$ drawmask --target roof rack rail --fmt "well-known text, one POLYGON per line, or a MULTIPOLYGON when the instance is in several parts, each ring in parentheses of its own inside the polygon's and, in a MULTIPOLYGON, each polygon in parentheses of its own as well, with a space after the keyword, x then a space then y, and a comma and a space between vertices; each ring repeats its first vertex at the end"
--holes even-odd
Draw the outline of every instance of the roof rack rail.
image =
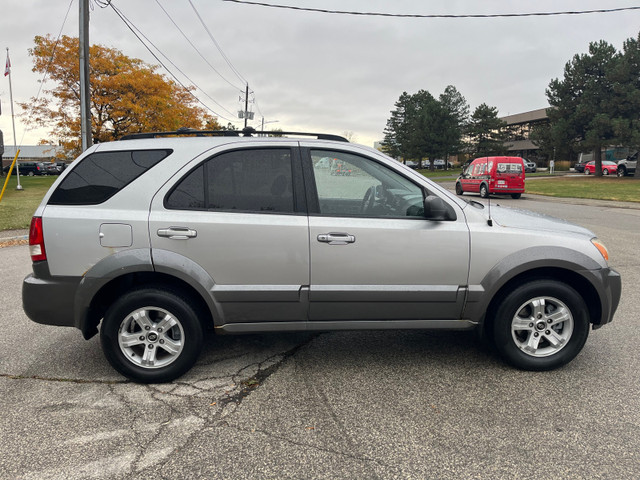
POLYGON ((139 133, 129 134, 121 137, 120 140, 143 139, 147 139, 160 137, 183 136, 195 136, 199 137, 210 136, 232 136, 236 137, 240 136, 247 137, 251 137, 255 135, 259 135, 275 137, 286 136, 307 136, 314 137, 320 140, 328 140, 344 142, 349 142, 346 138, 338 135, 317 133, 297 132, 265 131, 257 131, 251 127, 247 127, 242 130, 200 130, 183 127, 175 131, 139 133))

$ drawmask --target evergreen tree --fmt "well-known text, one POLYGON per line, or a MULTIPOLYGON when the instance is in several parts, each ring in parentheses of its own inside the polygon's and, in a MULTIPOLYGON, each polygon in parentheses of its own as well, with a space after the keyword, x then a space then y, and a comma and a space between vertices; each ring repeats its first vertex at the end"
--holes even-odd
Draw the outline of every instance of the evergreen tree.
POLYGON ((470 153, 475 157, 491 156, 496 155, 504 155, 507 151, 505 144, 507 138, 506 127, 506 123, 498 118, 498 111, 496 107, 491 107, 483 103, 476 108, 473 113, 468 124, 467 133, 469 140, 468 148, 470 153))
POLYGON ((568 144, 576 151, 593 151, 597 176, 602 176, 601 161, 602 147, 619 143, 621 122, 619 118, 620 110, 615 99, 615 76, 620 67, 621 56, 613 46, 603 41, 590 43, 588 54, 577 54, 565 66, 563 79, 553 79, 546 92, 549 103, 553 108, 548 110, 550 125, 550 135, 554 142, 568 144))

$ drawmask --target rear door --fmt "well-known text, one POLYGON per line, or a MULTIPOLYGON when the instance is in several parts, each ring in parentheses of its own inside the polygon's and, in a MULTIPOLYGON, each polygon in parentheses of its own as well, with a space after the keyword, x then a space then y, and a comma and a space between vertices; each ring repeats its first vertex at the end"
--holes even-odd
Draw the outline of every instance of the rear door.
POLYGON ((302 154, 309 167, 305 172, 308 185, 311 270, 309 321, 418 320, 455 319, 460 317, 468 273, 469 255, 469 232, 461 212, 455 206, 457 221, 428 221, 423 216, 423 195, 434 193, 424 191, 421 186, 374 158, 341 150, 303 149, 302 154), (319 161, 325 157, 336 159, 349 171, 350 175, 335 175, 319 161))
MULTIPOLYGON (((153 199, 149 223, 154 262, 161 256, 186 259, 184 269, 194 264, 204 269, 214 282, 211 293, 220 309, 215 324, 275 321, 306 321, 307 311, 306 287, 309 283, 309 252, 308 225, 301 179, 297 142, 259 145, 248 147, 215 151, 206 158, 196 160, 179 172, 175 180, 158 192, 153 199)), ((158 269, 171 267, 155 263, 158 269)))
POLYGON ((524 179, 525 175, 524 170, 524 165, 521 159, 501 158, 496 159, 497 164, 495 167, 495 176, 494 191, 499 193, 501 190, 505 190, 509 192, 524 192, 524 179))

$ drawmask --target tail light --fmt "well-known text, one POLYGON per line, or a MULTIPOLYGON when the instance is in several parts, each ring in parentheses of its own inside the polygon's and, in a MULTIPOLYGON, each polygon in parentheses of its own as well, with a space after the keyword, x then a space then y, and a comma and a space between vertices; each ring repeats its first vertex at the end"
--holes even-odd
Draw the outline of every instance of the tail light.
POLYGON ((44 242, 42 222, 42 217, 32 217, 29 234, 29 246, 31 257, 33 262, 42 261, 47 260, 44 242))

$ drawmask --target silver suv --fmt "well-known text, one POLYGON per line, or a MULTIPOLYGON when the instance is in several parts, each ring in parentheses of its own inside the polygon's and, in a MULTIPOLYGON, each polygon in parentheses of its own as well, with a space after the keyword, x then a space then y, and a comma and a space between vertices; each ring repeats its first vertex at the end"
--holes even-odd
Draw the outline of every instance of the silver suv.
POLYGON ((625 159, 618 161, 617 166, 617 176, 622 177, 629 175, 634 175, 636 169, 639 151, 634 154, 629 156, 625 159))
POLYGON ((266 138, 245 133, 227 137, 210 132, 184 137, 168 134, 148 134, 93 146, 67 168, 47 193, 32 220, 29 240, 34 272, 23 281, 23 309, 34 322, 79 328, 87 340, 99 331, 106 359, 122 374, 139 382, 166 382, 181 376, 195 363, 203 342, 203 330, 211 327, 218 333, 392 329, 476 329, 492 340, 504 360, 521 369, 547 370, 566 364, 580 352, 591 328, 598 328, 611 321, 619 301, 622 280, 607 264, 607 251, 589 230, 562 221, 493 205, 491 213, 476 201, 466 202, 411 169, 377 151, 330 136, 266 138), (326 159, 350 175, 332 175, 326 159))

